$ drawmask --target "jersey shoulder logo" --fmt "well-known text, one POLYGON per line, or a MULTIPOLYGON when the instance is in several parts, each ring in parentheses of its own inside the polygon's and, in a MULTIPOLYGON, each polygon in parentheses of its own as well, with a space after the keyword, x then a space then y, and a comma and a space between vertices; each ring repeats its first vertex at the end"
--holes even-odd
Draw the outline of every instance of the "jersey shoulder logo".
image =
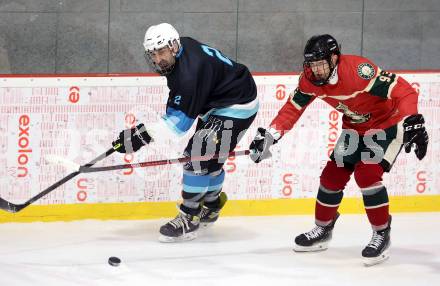
POLYGON ((372 79, 375 75, 375 71, 373 66, 371 64, 367 63, 362 63, 358 65, 357 70, 357 74, 363 79, 368 80, 372 79))

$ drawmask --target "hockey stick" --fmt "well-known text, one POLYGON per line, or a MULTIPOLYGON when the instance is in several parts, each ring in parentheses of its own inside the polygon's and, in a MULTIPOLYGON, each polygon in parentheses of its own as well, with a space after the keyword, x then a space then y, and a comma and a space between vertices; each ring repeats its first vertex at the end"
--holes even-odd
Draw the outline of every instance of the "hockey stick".
MULTIPOLYGON (((63 178, 31 198, 23 204, 14 204, 5 200, 0 197, 0 209, 13 213, 18 212, 25 208, 37 200, 46 195, 55 189, 62 185, 76 176, 81 173, 81 167, 79 170, 72 173, 63 178)), ((90 162, 84 165, 85 168, 93 166, 94 164, 110 155, 116 151, 113 147, 90 162)))
POLYGON ((173 164, 200 161, 205 161, 213 159, 226 158, 232 156, 241 156, 250 154, 250 150, 243 150, 241 151, 233 151, 228 153, 209 155, 200 156, 192 157, 183 157, 179 158, 162 160, 145 162, 130 164, 125 164, 109 166, 99 167, 91 167, 86 165, 79 168, 79 172, 84 173, 98 172, 116 170, 134 168, 140 168, 154 166, 173 164))

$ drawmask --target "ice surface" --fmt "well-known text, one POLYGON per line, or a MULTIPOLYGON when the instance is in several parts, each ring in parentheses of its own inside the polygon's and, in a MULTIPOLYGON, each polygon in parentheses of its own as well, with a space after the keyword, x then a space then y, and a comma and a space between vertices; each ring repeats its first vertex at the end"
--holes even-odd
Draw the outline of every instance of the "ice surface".
POLYGON ((332 243, 327 251, 315 253, 296 253, 291 250, 294 236, 313 227, 313 216, 233 217, 222 217, 214 227, 201 231, 197 240, 176 244, 162 244, 157 241, 159 227, 168 220, 124 221, 87 221, 44 223, 18 223, 0 224, 0 285, 161 285, 253 285, 273 286, 278 285, 388 285, 440 285, 440 213, 416 213, 412 214, 397 214, 393 216, 391 258, 383 264, 367 268, 362 265, 361 251, 371 238, 371 230, 365 215, 341 215, 336 225, 332 243), (112 267, 107 263, 109 256, 117 256, 123 261, 119 267, 112 267))

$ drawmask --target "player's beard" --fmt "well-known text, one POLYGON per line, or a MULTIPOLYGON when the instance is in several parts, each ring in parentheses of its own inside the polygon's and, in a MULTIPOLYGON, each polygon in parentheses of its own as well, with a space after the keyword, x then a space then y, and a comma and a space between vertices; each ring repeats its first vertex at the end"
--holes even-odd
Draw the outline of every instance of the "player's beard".
POLYGON ((171 64, 164 60, 162 60, 162 61, 158 63, 158 66, 163 70, 168 70, 171 66, 171 64))
POLYGON ((175 63, 175 59, 174 58, 170 58, 172 59, 166 60, 164 59, 159 62, 158 65, 162 70, 168 70, 172 69, 175 63))

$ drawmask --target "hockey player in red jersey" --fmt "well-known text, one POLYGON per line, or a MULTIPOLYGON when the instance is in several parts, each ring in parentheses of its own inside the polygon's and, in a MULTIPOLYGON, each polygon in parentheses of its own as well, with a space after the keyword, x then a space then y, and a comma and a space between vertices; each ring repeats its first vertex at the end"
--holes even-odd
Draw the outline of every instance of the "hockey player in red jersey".
POLYGON ((257 163, 270 156, 269 147, 280 140, 295 124, 309 104, 318 97, 343 114, 343 130, 331 156, 321 174, 315 209, 315 226, 311 231, 301 234, 295 238, 294 251, 311 251, 326 250, 332 235, 332 231, 339 214, 337 210, 343 196, 343 191, 352 174, 362 193, 366 213, 373 230, 373 236, 362 252, 366 266, 382 262, 389 257, 391 215, 389 213, 389 202, 386 188, 382 182, 383 172, 389 172, 402 146, 408 154, 413 146, 417 157, 420 161, 427 154, 428 136, 424 126, 424 119, 417 109, 418 95, 408 82, 395 74, 380 69, 368 59, 353 55, 342 55, 337 41, 331 35, 318 35, 309 39, 305 47, 303 69, 298 86, 290 95, 286 103, 280 110, 267 129, 259 128, 257 134, 250 147, 253 152, 252 159, 257 163))

